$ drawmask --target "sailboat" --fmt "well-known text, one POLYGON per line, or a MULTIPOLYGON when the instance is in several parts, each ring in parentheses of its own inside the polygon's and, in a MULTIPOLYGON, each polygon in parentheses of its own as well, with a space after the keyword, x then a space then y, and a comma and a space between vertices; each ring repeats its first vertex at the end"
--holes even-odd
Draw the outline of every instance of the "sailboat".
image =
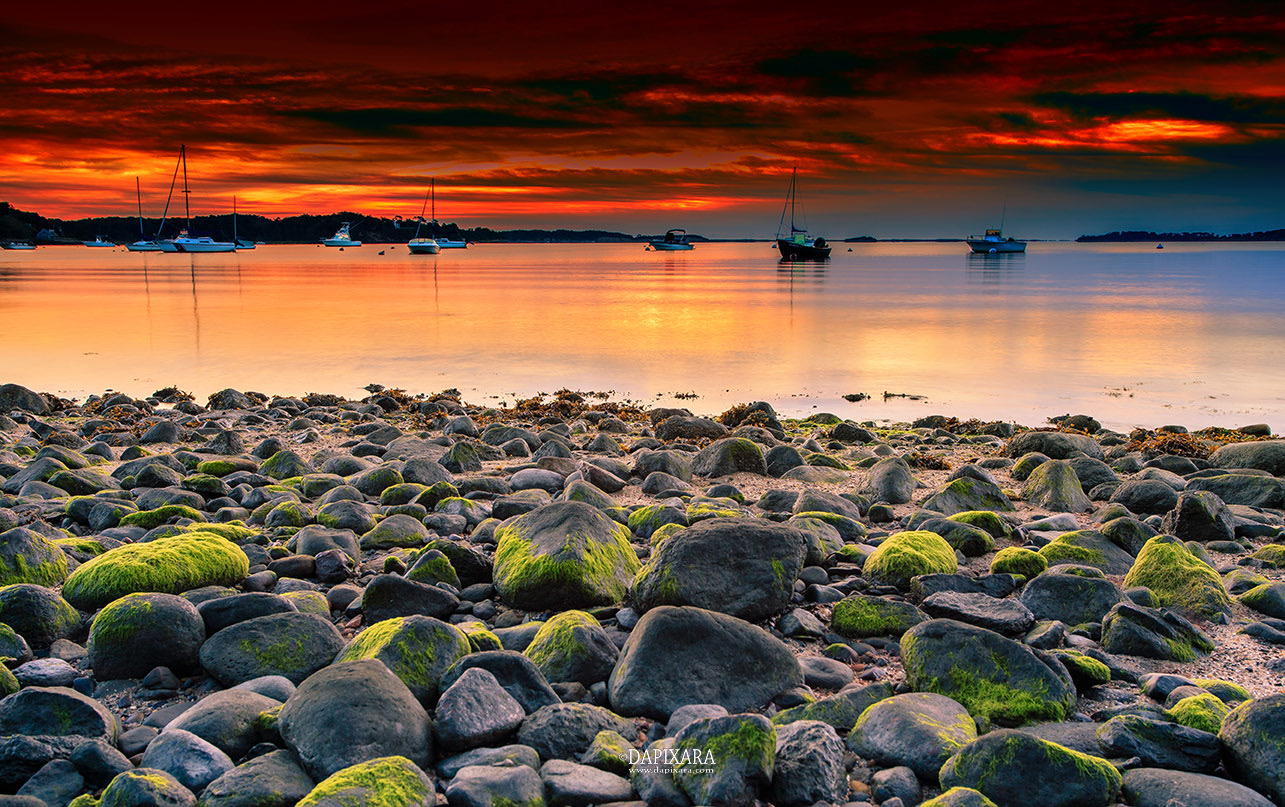
POLYGON ((233 198, 233 241, 238 249, 255 249, 256 245, 254 241, 246 239, 239 239, 237 236, 237 200, 235 195, 233 198))
POLYGON ((966 241, 973 253, 1024 253, 1027 245, 1025 241, 1016 240, 1010 237, 1005 239, 1003 235, 1003 226, 1006 216, 1006 202, 1002 210, 1000 228, 986 229, 983 236, 969 235, 966 241))
POLYGON ((131 252, 158 252, 162 251, 162 246, 156 239, 147 239, 144 230, 144 225, 141 204, 141 187, 139 183, 139 179, 136 175, 136 194, 138 202, 138 212, 140 231, 140 240, 126 245, 127 250, 131 252))
POLYGON ((441 249, 462 249, 467 248, 468 242, 462 239, 452 239, 437 235, 438 224, 435 213, 435 179, 430 179, 430 193, 432 197, 432 209, 431 214, 432 228, 434 232, 434 238, 441 249))
POLYGON ((805 227, 800 229, 796 224, 797 167, 795 166, 776 235, 776 244, 783 260, 824 260, 829 258, 832 249, 822 237, 812 238, 805 227), (790 216, 790 228, 788 237, 783 237, 782 232, 786 209, 788 209, 790 216))
POLYGON ((424 214, 431 196, 435 197, 434 190, 431 183, 430 190, 426 195, 421 214, 418 218, 415 235, 408 243, 408 249, 411 254, 438 254, 441 248, 439 242, 431 237, 420 237, 419 233, 424 221, 424 214))
POLYGON ((217 241, 208 236, 194 236, 189 234, 191 228, 190 205, 190 192, 186 170, 185 145, 180 146, 180 160, 183 169, 184 181, 185 209, 187 225, 171 243, 176 247, 178 252, 191 253, 219 253, 234 252, 236 248, 236 243, 217 241))

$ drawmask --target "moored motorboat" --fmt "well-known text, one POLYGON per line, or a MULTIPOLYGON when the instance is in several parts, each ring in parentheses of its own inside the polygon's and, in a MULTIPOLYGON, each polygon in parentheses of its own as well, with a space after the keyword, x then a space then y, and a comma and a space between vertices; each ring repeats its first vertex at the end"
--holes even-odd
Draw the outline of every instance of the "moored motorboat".
POLYGON ((823 238, 810 236, 806 227, 799 227, 796 222, 797 184, 797 165, 794 170, 776 235, 776 245, 783 261, 827 260, 830 256, 831 246, 823 238), (784 217, 787 208, 790 214, 790 226, 788 237, 783 237, 784 217))
POLYGON ((23 242, 8 242, 6 243, 0 244, 0 248, 7 250, 32 250, 36 249, 36 245, 31 243, 23 242))
POLYGON ((166 251, 161 242, 154 240, 140 240, 126 245, 126 249, 131 252, 161 252, 166 251))
POLYGON ((82 244, 88 247, 115 247, 119 245, 111 241, 104 240, 101 235, 96 237, 93 241, 83 241, 82 244))
POLYGON ((983 236, 970 235, 966 240, 973 253, 1024 253, 1026 248, 1026 242, 1017 240, 1010 237, 1006 239, 1002 236, 1002 228, 987 229, 983 236))
POLYGON ((169 243, 175 247, 175 251, 186 253, 227 253, 236 251, 236 243, 217 241, 208 236, 193 236, 188 234, 187 229, 169 243))
POLYGON ((694 245, 688 242, 686 230, 676 228, 668 230, 662 239, 651 239, 648 243, 651 248, 658 251, 682 251, 694 249, 694 245))
POLYGON ((362 242, 351 238, 350 231, 351 224, 348 222, 342 222, 340 227, 333 237, 320 241, 324 246, 344 248, 345 247, 357 247, 362 246, 362 242))
POLYGON ((452 239, 444 237, 438 237, 434 239, 438 244, 440 249, 465 249, 468 245, 467 241, 460 239, 452 239))

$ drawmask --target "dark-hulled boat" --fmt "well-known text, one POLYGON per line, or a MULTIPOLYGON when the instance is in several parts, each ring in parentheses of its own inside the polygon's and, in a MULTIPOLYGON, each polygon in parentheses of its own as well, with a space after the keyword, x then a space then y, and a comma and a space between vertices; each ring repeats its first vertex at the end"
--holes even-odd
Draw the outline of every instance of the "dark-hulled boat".
POLYGON ((830 256, 831 248, 824 238, 810 236, 806 227, 799 228, 796 223, 797 165, 793 172, 786 201, 776 235, 776 244, 783 261, 827 260, 830 256), (787 237, 782 233, 787 208, 790 215, 790 229, 787 237))

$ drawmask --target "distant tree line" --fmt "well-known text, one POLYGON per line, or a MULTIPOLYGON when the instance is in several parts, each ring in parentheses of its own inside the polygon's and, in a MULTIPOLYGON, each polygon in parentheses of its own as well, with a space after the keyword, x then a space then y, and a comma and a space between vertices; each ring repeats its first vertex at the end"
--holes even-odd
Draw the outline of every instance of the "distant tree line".
MULTIPOLYGON (((0 241, 38 241, 42 243, 77 242, 102 238, 121 244, 156 237, 173 238, 186 224, 186 219, 171 217, 162 226, 159 217, 143 217, 141 231, 138 217, 107 216, 68 220, 49 218, 0 202, 0 241)), ((269 243, 315 243, 334 234, 343 222, 350 222, 352 237, 369 243, 404 243, 415 235, 417 219, 367 217, 352 210, 324 215, 304 215, 275 218, 246 214, 236 215, 235 234, 237 238, 269 243)), ((425 222, 420 228, 420 235, 465 240, 472 242, 625 242, 642 241, 659 236, 635 235, 605 230, 533 229, 494 230, 486 227, 463 228, 454 223, 425 222)), ((192 234, 231 240, 234 232, 233 214, 213 216, 194 216, 191 221, 192 234)), ((704 241, 703 236, 691 235, 691 241, 704 241)))
POLYGON ((1117 231, 1099 235, 1083 235, 1077 238, 1076 242, 1146 242, 1150 241, 1191 242, 1232 241, 1285 241, 1285 229, 1272 230, 1222 235, 1206 232, 1159 233, 1148 231, 1117 231))

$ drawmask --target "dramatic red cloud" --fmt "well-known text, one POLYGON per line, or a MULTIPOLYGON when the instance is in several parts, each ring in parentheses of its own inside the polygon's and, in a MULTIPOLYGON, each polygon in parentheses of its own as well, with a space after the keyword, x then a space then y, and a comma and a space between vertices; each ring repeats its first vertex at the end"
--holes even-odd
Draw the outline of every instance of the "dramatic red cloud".
POLYGON ((33 6, 9 10, 0 39, 0 200, 64 218, 133 210, 133 177, 142 177, 148 213, 162 206, 179 143, 187 144, 195 211, 226 212, 235 193, 243 209, 270 216, 348 209, 383 215, 416 213, 429 177, 438 178, 441 216, 464 224, 656 228, 675 221, 719 235, 762 234, 794 165, 799 165, 814 217, 854 233, 928 234, 972 223, 978 207, 1012 195, 1028 199, 1031 226, 1057 227, 1046 235, 1073 234, 1092 225, 1066 219, 1079 209, 1115 215, 1100 193, 1132 212, 1145 197, 1159 227, 1185 225, 1192 195, 1232 193, 1266 225, 1280 226, 1281 208, 1269 178, 1285 158, 1285 22, 1268 3, 1096 3, 1057 7, 1015 1, 968 8, 937 2, 878 6, 720 2, 617 5, 598 3, 382 4, 369 8, 288 0, 184 13, 167 4, 61 4, 55 17, 33 6))

